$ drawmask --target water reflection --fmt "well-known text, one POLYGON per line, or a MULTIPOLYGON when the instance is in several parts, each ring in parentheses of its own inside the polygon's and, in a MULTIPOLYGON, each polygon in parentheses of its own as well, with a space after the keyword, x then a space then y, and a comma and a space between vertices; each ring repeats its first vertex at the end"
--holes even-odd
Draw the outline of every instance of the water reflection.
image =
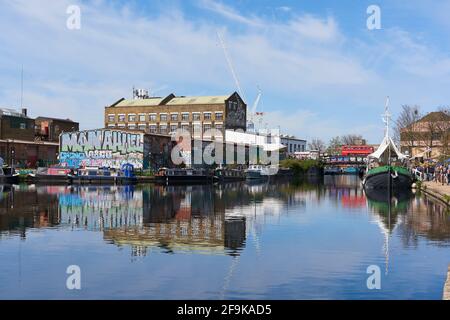
MULTIPOLYGON (((181 261, 193 263, 190 256, 199 261, 196 267, 203 272, 205 277, 219 277, 210 283, 220 283, 213 288, 206 284, 198 293, 203 297, 274 298, 303 298, 330 297, 354 290, 363 298, 367 292, 355 283, 365 284, 367 265, 380 258, 380 264, 385 263, 387 273, 398 268, 418 268, 423 262, 422 254, 435 251, 450 245, 450 217, 445 207, 423 195, 408 192, 389 195, 378 192, 363 192, 358 176, 326 176, 323 180, 255 183, 234 183, 211 186, 33 186, 0 186, 0 255, 15 251, 12 240, 35 241, 34 234, 58 231, 65 235, 83 234, 78 239, 89 257, 99 255, 125 268, 131 268, 128 261, 156 261, 146 258, 153 257, 165 264, 174 257, 181 261), (126 248, 127 261, 109 251, 126 248), (224 268, 219 272, 208 272, 204 263, 216 263, 215 268, 224 268), (410 249, 422 253, 411 256, 410 249), (321 289, 325 282, 330 292, 321 289), (89 251, 94 243, 98 251, 89 251), (409 255, 407 260, 400 262, 401 257, 409 255), (347 284, 353 287, 342 290, 347 284), (94 241, 91 235, 100 238, 94 241), (351 279, 357 273, 357 279, 351 279)), ((412 271, 399 280, 387 295, 402 287, 408 281, 417 277, 416 271, 412 271)), ((198 283, 188 281, 180 273, 180 277, 174 274, 169 275, 185 285, 176 288, 197 288, 198 283)), ((56 263, 55 257, 52 246, 47 246, 48 259, 56 263)), ((170 287, 164 291, 167 297, 178 297, 170 287)), ((439 257, 429 258, 440 262, 448 251, 439 251, 439 257)), ((144 274, 157 284, 159 278, 144 274)), ((63 249, 70 255, 71 247, 63 249)))

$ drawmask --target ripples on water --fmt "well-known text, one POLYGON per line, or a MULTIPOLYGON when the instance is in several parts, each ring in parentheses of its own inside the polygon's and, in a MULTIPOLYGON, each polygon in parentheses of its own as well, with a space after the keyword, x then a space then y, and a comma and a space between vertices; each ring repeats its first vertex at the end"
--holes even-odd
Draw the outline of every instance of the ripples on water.
POLYGON ((40 186, 36 185, 0 186, 0 298, 72 298, 211 299, 284 299, 440 299, 450 257, 450 216, 444 207, 423 196, 410 193, 394 194, 390 202, 384 193, 364 194, 357 176, 326 176, 323 181, 302 182, 236 183, 212 186, 40 186), (66 267, 73 264, 79 265, 82 271, 82 290, 66 290, 66 267), (366 284, 368 266, 375 264, 382 269, 382 290, 368 290, 366 284))

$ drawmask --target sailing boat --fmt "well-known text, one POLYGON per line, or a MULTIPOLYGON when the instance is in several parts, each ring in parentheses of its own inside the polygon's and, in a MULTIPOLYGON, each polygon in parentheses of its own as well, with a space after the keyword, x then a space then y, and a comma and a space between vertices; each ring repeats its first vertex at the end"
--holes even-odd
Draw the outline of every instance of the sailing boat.
POLYGON ((406 166, 404 165, 407 159, 407 156, 401 153, 396 146, 389 134, 389 122, 390 118, 389 109, 389 98, 388 96, 386 103, 383 119, 386 125, 384 138, 376 151, 368 156, 368 161, 367 170, 364 177, 363 184, 364 188, 371 189, 407 189, 411 188, 413 178, 406 166))

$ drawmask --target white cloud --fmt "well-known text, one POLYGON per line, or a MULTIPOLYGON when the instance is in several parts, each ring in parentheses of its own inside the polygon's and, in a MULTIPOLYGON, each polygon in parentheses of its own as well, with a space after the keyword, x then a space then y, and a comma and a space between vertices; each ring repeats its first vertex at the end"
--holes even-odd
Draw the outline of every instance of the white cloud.
POLYGON ((66 7, 77 2, 72 0, 50 1, 31 1, 19 0, 5 2, 0 13, 0 30, 7 30, 0 33, 0 105, 18 105, 20 64, 25 65, 25 101, 33 115, 52 115, 60 117, 72 117, 81 122, 83 128, 103 126, 103 107, 121 97, 130 95, 132 86, 148 88, 162 96, 170 92, 183 95, 224 94, 237 90, 218 42, 216 30, 221 30, 247 98, 254 97, 257 85, 261 86, 264 100, 271 102, 265 106, 274 127, 278 124, 300 136, 321 136, 326 137, 345 132, 349 125, 363 122, 351 114, 357 107, 366 109, 364 123, 368 126, 378 124, 384 97, 389 94, 400 103, 412 101, 430 104, 450 97, 441 90, 449 81, 450 60, 438 50, 432 48, 420 39, 399 29, 388 29, 380 33, 369 33, 362 39, 351 38, 341 30, 336 18, 330 15, 324 17, 297 13, 292 10, 281 20, 268 20, 253 14, 243 14, 221 2, 206 0, 200 1, 200 7, 207 12, 215 12, 217 16, 192 17, 172 7, 146 18, 135 6, 101 1, 81 3, 82 30, 71 31, 66 28, 66 7), (425 85, 423 79, 431 83, 439 81, 440 85, 425 85), (284 114, 295 114, 287 123, 284 114), (295 105, 315 106, 298 110, 295 105))

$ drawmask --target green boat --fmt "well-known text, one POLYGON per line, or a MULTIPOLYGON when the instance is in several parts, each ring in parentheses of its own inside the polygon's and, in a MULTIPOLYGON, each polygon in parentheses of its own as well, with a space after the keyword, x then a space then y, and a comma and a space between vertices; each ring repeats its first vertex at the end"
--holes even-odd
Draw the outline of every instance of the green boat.
POLYGON ((368 156, 368 163, 367 170, 364 176, 363 183, 365 189, 390 189, 394 190, 403 189, 410 189, 413 182, 413 177, 406 166, 406 162, 409 158, 400 152, 389 135, 389 123, 390 115, 388 109, 388 98, 385 109, 384 122, 386 123, 385 136, 382 142, 376 151, 368 156))
POLYGON ((410 189, 413 182, 413 178, 408 169, 405 167, 400 166, 384 165, 385 166, 376 167, 368 170, 365 175, 363 182, 365 188, 372 189, 410 189))

